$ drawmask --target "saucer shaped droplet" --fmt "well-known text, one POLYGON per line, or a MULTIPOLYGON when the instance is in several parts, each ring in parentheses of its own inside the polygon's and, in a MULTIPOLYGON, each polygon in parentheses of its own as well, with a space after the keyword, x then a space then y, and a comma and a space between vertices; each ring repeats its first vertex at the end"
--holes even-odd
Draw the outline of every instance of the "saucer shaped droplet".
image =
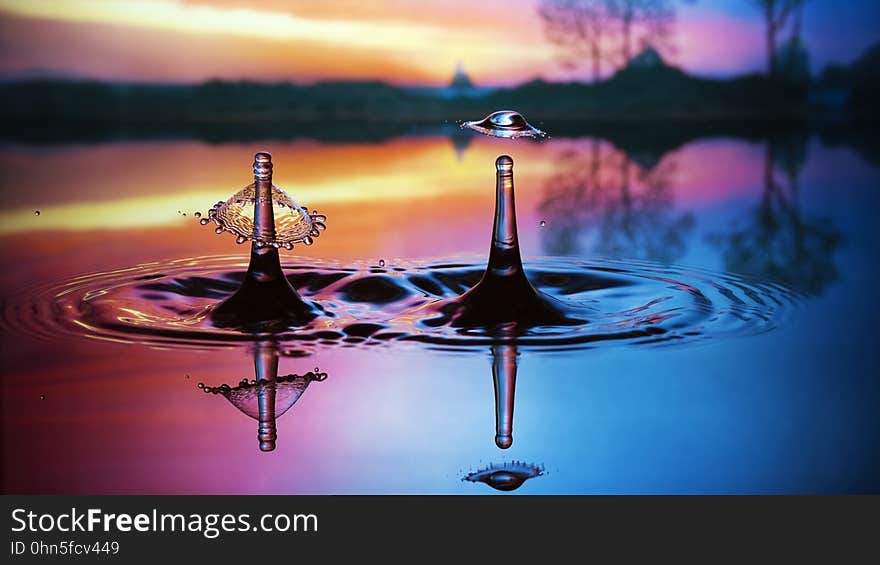
POLYGON ((504 491, 516 490, 529 479, 543 475, 543 469, 539 466, 518 461, 514 461, 509 463, 493 464, 486 468, 470 473, 463 478, 464 481, 473 482, 482 482, 497 490, 504 491))
POLYGON ((273 239, 255 238, 254 220, 257 197, 255 184, 251 184, 240 191, 224 202, 219 202, 208 213, 208 218, 217 224, 217 234, 227 230, 243 242, 251 239, 261 246, 283 247, 290 250, 295 243, 311 244, 313 238, 319 236, 324 227, 325 216, 310 213, 274 184, 271 193, 275 227, 273 239))
POLYGON ((521 137, 544 138, 547 134, 528 123, 522 115, 512 110, 501 110, 493 113, 478 121, 468 121, 461 124, 462 128, 471 129, 485 135, 512 139, 521 137))

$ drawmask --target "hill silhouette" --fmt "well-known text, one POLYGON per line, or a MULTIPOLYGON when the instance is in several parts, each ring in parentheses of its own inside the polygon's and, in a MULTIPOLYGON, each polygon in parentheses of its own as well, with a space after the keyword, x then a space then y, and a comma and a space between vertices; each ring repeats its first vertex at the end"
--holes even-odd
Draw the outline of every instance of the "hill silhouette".
MULTIPOLYGON (((807 86, 755 74, 723 80, 693 77, 655 57, 635 57, 634 62, 605 81, 593 83, 560 83, 537 80, 509 88, 497 89, 478 96, 442 96, 425 89, 412 89, 375 82, 325 82, 312 84, 212 81, 197 85, 123 84, 81 80, 34 79, 0 83, 0 114, 7 125, 2 136, 8 139, 40 140, 61 137, 103 138, 124 137, 198 137, 207 139, 308 136, 320 139, 379 138, 479 117, 504 107, 520 111, 535 123, 544 124, 558 135, 605 128, 649 127, 654 122, 681 122, 684 132, 723 129, 764 129, 775 124, 802 124, 811 118, 807 86)), ((880 47, 876 47, 845 72, 852 91, 850 106, 863 115, 876 106, 876 80, 880 47)))

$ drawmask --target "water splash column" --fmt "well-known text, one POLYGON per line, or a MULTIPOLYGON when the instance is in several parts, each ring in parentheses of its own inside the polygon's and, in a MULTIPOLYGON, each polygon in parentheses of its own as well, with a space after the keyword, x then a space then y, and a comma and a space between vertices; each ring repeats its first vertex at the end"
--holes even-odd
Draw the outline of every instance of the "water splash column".
POLYGON ((275 237, 275 223, 272 196, 272 174, 273 166, 270 153, 260 152, 255 154, 253 166, 256 201, 254 211, 254 217, 253 240, 248 275, 260 282, 268 282, 279 278, 284 278, 280 265, 279 249, 261 242, 273 241, 275 237))
POLYGON ((272 174, 273 166, 270 153, 260 152, 255 154, 253 166, 256 203, 254 214, 254 240, 252 247, 254 252, 261 255, 267 254, 272 247, 264 245, 258 245, 258 241, 271 241, 275 239, 275 224, 272 197, 272 174))
POLYGON ((488 266, 491 273, 497 276, 511 276, 523 271, 518 241, 516 218, 513 176, 513 159, 505 154, 498 157, 495 163, 496 167, 496 202, 491 245, 488 266))
POLYGON ((220 326, 233 326, 264 331, 276 325, 282 329, 292 324, 296 325, 306 323, 316 317, 316 312, 310 305, 303 301, 284 275, 278 248, 270 243, 277 239, 274 213, 272 173, 273 167, 270 153, 260 152, 255 154, 253 166, 255 195, 253 217, 253 237, 248 268, 239 289, 211 312, 212 320, 220 326))

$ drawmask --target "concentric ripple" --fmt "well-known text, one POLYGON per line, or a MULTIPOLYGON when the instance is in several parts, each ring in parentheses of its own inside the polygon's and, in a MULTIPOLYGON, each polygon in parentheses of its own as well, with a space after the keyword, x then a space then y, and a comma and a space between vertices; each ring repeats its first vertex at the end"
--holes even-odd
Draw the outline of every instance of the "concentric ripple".
MULTIPOLYGON (((410 341, 437 349, 459 349, 512 342, 524 348, 568 349, 617 344, 669 344, 763 333, 779 325, 798 296, 783 286, 721 273, 664 266, 641 262, 545 260, 525 264, 529 279, 537 289, 576 309, 586 321, 576 325, 515 328, 457 327, 439 324, 430 307, 466 291, 482 277, 485 259, 469 261, 458 260, 427 265, 347 266, 324 262, 284 264, 289 280, 305 300, 318 301, 325 314, 301 327, 292 327, 274 336, 286 355, 306 355, 316 347, 359 347, 410 341)), ((248 267, 241 257, 214 256, 144 264, 126 269, 80 276, 58 284, 30 289, 25 295, 5 297, 2 305, 3 329, 57 340, 61 334, 160 347, 228 347, 255 340, 253 335, 212 325, 209 312, 224 298, 234 292, 248 267)))

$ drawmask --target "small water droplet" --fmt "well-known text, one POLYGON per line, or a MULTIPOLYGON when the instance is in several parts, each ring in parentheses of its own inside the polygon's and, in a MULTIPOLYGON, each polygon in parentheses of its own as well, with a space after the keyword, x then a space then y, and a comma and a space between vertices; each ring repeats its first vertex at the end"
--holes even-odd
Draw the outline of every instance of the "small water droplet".
POLYGON ((306 245, 312 245, 314 241, 311 236, 305 236, 302 241, 306 245))
POLYGON ((189 373, 188 375, 187 373, 185 376, 186 379, 189 379, 190 377, 189 373))
POLYGON ((179 210, 176 212, 180 215, 182 213, 181 210, 179 210))
POLYGON ((248 239, 244 236, 241 236, 241 235, 236 238, 236 243, 238 244, 242 244, 246 242, 247 240, 248 239))
POLYGON ((380 259, 378 263, 380 268, 384 268, 386 263, 384 259, 380 259))
POLYGON ((34 211, 34 215, 37 216, 38 216, 42 213, 38 209, 34 211))
POLYGON ((45 394, 41 394, 43 395, 40 395, 40 400, 44 400, 46 399, 46 395, 45 394))
POLYGON ((218 227, 214 230, 216 234, 220 234, 223 232, 223 228, 218 226, 218 227))
POLYGON ((207 218, 203 218, 198 222, 202 225, 205 225, 209 223, 209 221, 207 218))
POLYGON ((545 220, 541 220, 540 223, 540 227, 544 227, 546 226, 546 222, 545 220))
POLYGON ((199 382, 197 385, 197 386, 199 389, 203 389, 205 388, 205 384, 203 382, 199 382))
POLYGON ((546 133, 529 124, 523 116, 517 112, 509 110, 501 110, 490 114, 481 120, 463 122, 460 127, 474 130, 485 135, 513 139, 523 137, 541 138, 546 137, 546 133))
POLYGON ((194 213, 194 217, 199 218, 200 218, 202 214, 200 214, 202 213, 197 211, 197 212, 194 213))

